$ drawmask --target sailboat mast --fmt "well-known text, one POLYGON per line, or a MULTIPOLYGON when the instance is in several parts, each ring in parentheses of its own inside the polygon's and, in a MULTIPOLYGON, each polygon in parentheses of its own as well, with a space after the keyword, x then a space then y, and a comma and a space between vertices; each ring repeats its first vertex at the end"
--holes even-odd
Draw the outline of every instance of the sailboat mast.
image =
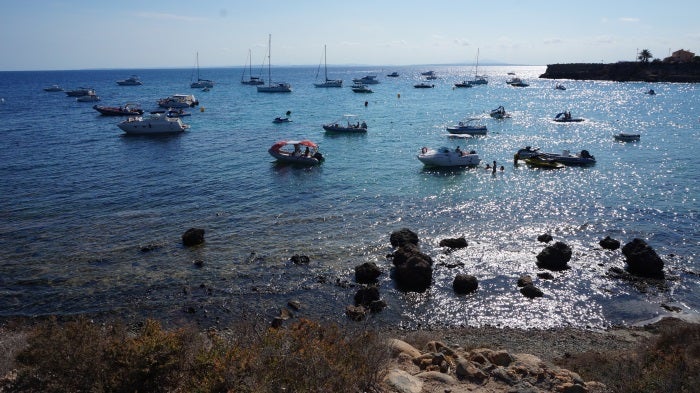
POLYGON ((268 51, 268 86, 270 86, 272 85, 271 80, 271 34, 269 34, 268 51))
POLYGON ((326 83, 328 81, 327 74, 327 69, 326 46, 324 43, 324 74, 326 83))

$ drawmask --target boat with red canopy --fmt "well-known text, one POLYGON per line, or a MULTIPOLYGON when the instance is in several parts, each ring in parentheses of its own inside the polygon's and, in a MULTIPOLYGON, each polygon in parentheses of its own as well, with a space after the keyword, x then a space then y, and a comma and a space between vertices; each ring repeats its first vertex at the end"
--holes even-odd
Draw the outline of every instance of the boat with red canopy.
POLYGON ((278 162, 297 164, 310 166, 319 164, 325 159, 319 151, 318 145, 310 140, 283 140, 275 143, 268 150, 269 154, 273 156, 278 162))

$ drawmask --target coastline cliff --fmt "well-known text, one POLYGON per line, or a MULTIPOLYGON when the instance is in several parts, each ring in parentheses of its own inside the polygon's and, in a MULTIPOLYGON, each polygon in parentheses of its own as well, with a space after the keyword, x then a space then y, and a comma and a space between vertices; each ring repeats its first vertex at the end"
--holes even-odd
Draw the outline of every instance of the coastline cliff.
POLYGON ((540 78, 551 79, 596 80, 627 82, 637 81, 644 82, 667 82, 696 83, 700 82, 700 63, 695 62, 689 63, 668 63, 654 62, 650 63, 634 62, 620 62, 607 64, 587 63, 557 64, 550 64, 540 78))

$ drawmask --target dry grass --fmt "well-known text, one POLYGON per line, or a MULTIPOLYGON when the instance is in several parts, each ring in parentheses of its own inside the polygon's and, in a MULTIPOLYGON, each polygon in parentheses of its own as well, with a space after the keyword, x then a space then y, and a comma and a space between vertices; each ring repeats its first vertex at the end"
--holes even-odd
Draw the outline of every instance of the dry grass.
POLYGON ((662 327, 656 338, 641 345, 634 351, 586 352, 561 361, 562 366, 577 372, 586 380, 594 380, 602 382, 615 392, 626 393, 664 392, 666 393, 697 392, 700 381, 700 325, 695 324, 662 327))
POLYGON ((352 332, 334 325, 324 325, 301 319, 283 329, 262 328, 254 323, 243 323, 224 334, 217 332, 202 333, 188 328, 165 330, 155 321, 149 320, 137 331, 132 331, 121 325, 97 325, 85 319, 62 323, 52 320, 32 329, 27 340, 27 347, 19 351, 16 360, 18 377, 0 387, 0 391, 27 392, 254 392, 368 392, 378 385, 388 355, 382 340, 373 332, 360 331, 352 332))

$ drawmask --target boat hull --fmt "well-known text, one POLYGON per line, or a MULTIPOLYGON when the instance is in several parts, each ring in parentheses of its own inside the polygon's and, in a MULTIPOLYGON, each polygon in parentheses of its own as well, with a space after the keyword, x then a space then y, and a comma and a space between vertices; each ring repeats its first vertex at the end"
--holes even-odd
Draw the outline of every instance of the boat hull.
POLYGON ((257 86, 257 92, 272 93, 287 93, 292 91, 291 87, 289 84, 283 83, 278 83, 280 84, 265 86, 257 86))
POLYGON ((424 148, 421 154, 417 155, 418 160, 422 162, 425 166, 434 167, 459 167, 478 166, 480 162, 479 154, 454 151, 450 151, 446 149, 432 150, 424 148))
POLYGON ((111 107, 95 105, 94 104, 93 109, 94 109, 103 115, 108 116, 137 116, 143 114, 143 110, 139 109, 132 109, 121 107, 111 107))
POLYGON ((314 83, 314 86, 318 88, 337 88, 342 87, 343 80, 329 80, 328 81, 320 83, 314 83))
POLYGON ((319 164, 323 161, 316 155, 312 156, 295 156, 286 152, 281 151, 272 149, 268 149, 268 153, 277 160, 277 162, 288 164, 300 165, 307 166, 314 166, 319 164))
POLYGON ((348 127, 344 126, 324 125, 323 124, 323 129, 328 132, 332 132, 355 133, 366 133, 367 131, 367 127, 356 127, 352 126, 348 127))
POLYGON ((614 135, 614 137, 617 141, 630 142, 639 141, 641 136, 640 134, 629 134, 622 133, 614 135))
POLYGON ((158 116, 158 117, 151 119, 145 119, 138 117, 126 120, 118 124, 118 127, 127 134, 134 135, 151 135, 174 134, 183 132, 189 127, 181 122, 179 118, 171 118, 158 116))
POLYGON ((466 127, 454 126, 450 126, 445 129, 451 134, 457 134, 480 135, 487 135, 487 129, 485 126, 481 127, 466 127))

